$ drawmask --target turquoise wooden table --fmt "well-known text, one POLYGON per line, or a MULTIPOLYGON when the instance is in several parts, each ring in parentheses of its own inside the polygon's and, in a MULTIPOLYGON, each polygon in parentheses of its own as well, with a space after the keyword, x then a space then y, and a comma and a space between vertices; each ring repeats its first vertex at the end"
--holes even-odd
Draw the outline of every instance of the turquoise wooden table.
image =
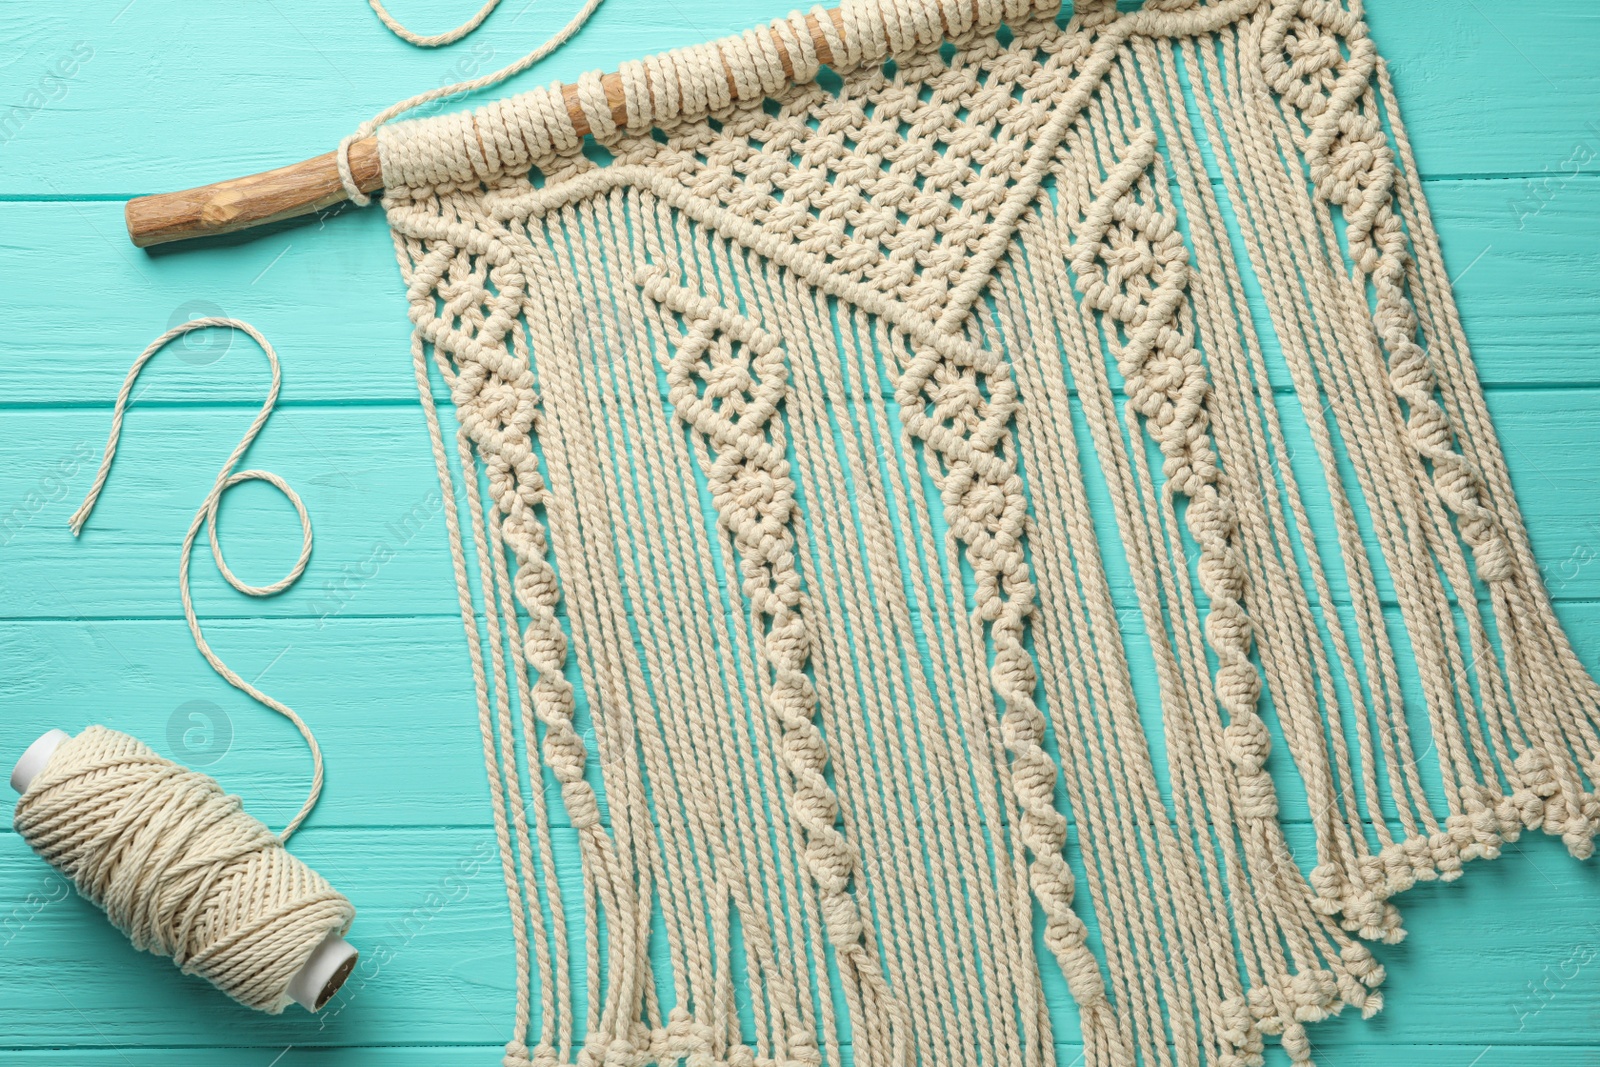
MULTIPOLYGON (((64 5, 12 0, 0 10, 0 534, 0 757, 8 761, 47 726, 113 725, 220 779, 266 821, 281 826, 303 799, 309 761, 292 728, 219 682, 195 651, 180 615, 174 576, 183 529, 265 389, 265 364, 246 338, 208 330, 165 352, 144 376, 113 480, 85 537, 74 542, 65 521, 88 485, 120 380, 136 352, 166 327, 199 314, 242 316, 264 331, 284 358, 283 405, 249 457, 299 488, 317 527, 316 553, 300 585, 271 601, 249 600, 226 587, 202 557, 193 593, 214 645, 242 674, 303 712, 320 733, 330 768, 326 795, 294 849, 353 898, 362 964, 322 1015, 262 1016, 236 1006, 156 958, 139 954, 7 829, 0 833, 0 1064, 458 1067, 497 1063, 510 1026, 513 968, 504 895, 493 844, 472 692, 437 489, 408 354, 408 323, 386 227, 378 210, 349 210, 263 234, 148 255, 127 244, 120 219, 126 198, 252 172, 319 153, 377 109, 409 93, 487 71, 526 51, 569 17, 567 0, 509 0, 474 37, 450 49, 423 53, 390 37, 359 0, 208 5, 106 0, 64 5)), ((1600 12, 1571 0, 1370 0, 1373 37, 1392 64, 1466 325, 1550 590, 1586 664, 1600 670, 1600 62, 1600 12)), ((1410 940, 1378 952, 1390 975, 1384 1015, 1334 1020, 1313 1030, 1323 1064, 1509 1067, 1600 1065, 1600 866, 1579 864, 1541 835, 1450 885, 1423 885, 1402 899, 1410 940)), ((725 34, 785 12, 791 0, 610 0, 576 41, 519 83, 520 88, 725 34)), ((289 507, 266 487, 249 484, 230 494, 221 516, 227 558, 247 581, 273 580, 299 548, 289 507)), ((399 0, 396 14, 420 29, 454 25, 473 3, 399 0)), ((1077 1026, 1063 989, 1053 989, 1062 1064, 1075 1062, 1077 1026)))

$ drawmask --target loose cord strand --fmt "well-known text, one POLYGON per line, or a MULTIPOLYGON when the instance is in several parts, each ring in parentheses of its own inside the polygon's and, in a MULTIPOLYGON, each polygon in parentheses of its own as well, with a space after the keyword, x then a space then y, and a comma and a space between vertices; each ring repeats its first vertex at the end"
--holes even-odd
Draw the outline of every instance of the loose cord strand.
POLYGON ((182 544, 179 569, 179 591, 185 617, 198 650, 222 679, 292 722, 309 747, 313 763, 313 776, 308 799, 277 838, 285 843, 315 807, 323 786, 324 770, 322 752, 312 730, 294 710, 252 685, 216 656, 204 636, 194 610, 190 588, 190 556, 201 527, 206 526, 212 554, 220 574, 233 588, 249 596, 266 597, 286 590, 301 577, 311 557, 313 536, 308 513, 299 495, 276 473, 252 469, 235 472, 236 466, 264 427, 277 403, 281 382, 280 362, 271 344, 250 324, 232 318, 202 317, 174 326, 151 343, 132 364, 115 403, 109 436, 98 472, 82 504, 69 519, 69 528, 76 537, 85 525, 107 480, 117 449, 124 417, 136 381, 143 367, 175 338, 199 329, 218 327, 237 329, 252 338, 266 356, 272 373, 269 391, 258 413, 221 468, 212 487, 192 519, 182 544), (251 479, 266 482, 279 490, 296 510, 303 536, 300 556, 285 576, 267 585, 255 586, 238 579, 225 562, 217 536, 217 513, 223 493, 229 488, 251 479))
POLYGON ((432 35, 419 34, 405 27, 391 14, 380 0, 367 0, 373 11, 389 30, 406 42, 419 47, 437 47, 454 43, 476 30, 499 5, 500 0, 488 0, 475 15, 453 29, 432 35))
MULTIPOLYGON (((335 155, 344 190, 349 199, 358 206, 370 204, 371 198, 357 186, 349 160, 349 149, 354 142, 372 135, 381 125, 410 110, 438 99, 468 93, 500 83, 538 63, 559 48, 582 28, 604 0, 587 0, 584 4, 562 29, 522 58, 498 70, 474 79, 440 87, 408 98, 385 109, 340 141, 335 155)), ((455 39, 463 36, 484 19, 498 0, 492 0, 467 26, 455 39)), ((382 17, 383 11, 377 0, 369 0, 382 17)), ((396 29, 397 23, 385 20, 391 29, 396 29)))

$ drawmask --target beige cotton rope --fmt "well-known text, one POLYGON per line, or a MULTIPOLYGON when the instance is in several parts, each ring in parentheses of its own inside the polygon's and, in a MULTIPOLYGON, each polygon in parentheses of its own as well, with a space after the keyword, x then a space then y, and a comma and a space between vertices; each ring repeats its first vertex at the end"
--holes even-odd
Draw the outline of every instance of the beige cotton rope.
POLYGON ((291 1003, 290 984, 325 938, 348 931, 355 909, 324 878, 286 851, 279 836, 249 814, 211 778, 163 758, 131 736, 92 725, 60 745, 17 802, 14 825, 26 843, 73 882, 141 950, 172 958, 185 973, 199 975, 245 1006, 277 1014, 291 1003))
POLYGON ((438 47, 454 43, 476 30, 500 4, 501 0, 489 0, 470 18, 452 29, 433 35, 419 34, 407 28, 392 15, 380 0, 368 0, 370 7, 388 29, 403 40, 419 47, 438 47))
POLYGON ((1345 1009, 1376 1013, 1384 972, 1365 943, 1405 936, 1393 897, 1540 828, 1585 857, 1600 826, 1600 693, 1569 644, 1545 595, 1464 338, 1391 84, 1354 0, 1082 0, 1065 23, 1054 0, 845 0, 839 10, 620 65, 616 113, 599 74, 435 118, 382 125, 411 106, 501 81, 576 31, 594 0, 552 42, 505 71, 413 98, 375 117, 387 212, 410 305, 414 367, 443 494, 517 961, 507 1067, 1053 1065, 1049 971, 1065 979, 1090 1067, 1260 1064, 1268 1039, 1309 1064, 1309 1025, 1345 1009), (555 871, 557 841, 575 848, 578 871, 555 871))
POLYGON ((307 992, 303 972, 350 928, 355 909, 325 879, 286 851, 284 844, 314 808, 323 783, 322 753, 310 728, 292 709, 262 692, 226 665, 211 649, 198 622, 190 591, 190 559, 200 528, 206 526, 215 564, 229 585, 250 596, 269 596, 288 588, 304 573, 314 544, 309 518, 299 495, 276 473, 236 469, 275 408, 282 382, 278 356, 262 335, 247 323, 227 318, 199 318, 173 327, 154 340, 133 363, 117 397, 103 460, 84 501, 69 521, 74 536, 80 534, 107 482, 135 385, 144 366, 171 341, 196 329, 225 328, 243 331, 259 345, 272 371, 267 397, 194 515, 181 546, 178 585, 184 614, 199 652, 225 680, 291 721, 312 751, 313 775, 310 793, 297 815, 276 835, 211 778, 167 760, 130 736, 95 725, 61 742, 24 787, 16 808, 15 828, 31 848, 70 879, 141 950, 172 958, 185 973, 198 974, 247 1007, 275 1014, 297 999, 315 1011, 355 962, 350 947, 340 970, 312 971, 323 990, 307 992), (263 586, 246 584, 233 573, 222 556, 216 528, 220 500, 228 489, 250 479, 268 482, 285 495, 298 515, 304 539, 297 561, 282 579, 263 586))
POLYGON ((212 650, 201 629, 190 592, 191 553, 202 526, 206 529, 213 558, 222 577, 237 591, 253 597, 269 597, 290 588, 304 572, 313 550, 313 536, 309 516, 299 495, 279 475, 263 470, 235 470, 265 425, 276 405, 281 385, 281 371, 277 354, 265 338, 250 324, 231 318, 201 317, 176 325, 151 342, 131 366, 114 405, 110 431, 100 466, 82 504, 68 520, 75 537, 82 532, 107 481, 117 451, 123 422, 135 384, 144 366, 174 339, 192 331, 214 327, 240 330, 256 342, 267 359, 271 373, 270 386, 261 407, 223 465, 189 525, 180 550, 178 566, 179 595, 185 618, 197 648, 222 679, 289 720, 305 741, 312 755, 313 775, 307 799, 278 837, 285 842, 314 809, 323 785, 324 771, 321 749, 312 730, 294 710, 257 688, 222 661, 212 650), (302 545, 296 562, 282 578, 260 587, 239 580, 225 562, 217 535, 217 513, 227 489, 250 480, 264 481, 279 490, 295 509, 302 532, 302 545))
MULTIPOLYGON (((349 161, 350 146, 357 141, 370 136, 379 128, 402 114, 437 100, 469 93, 498 84, 532 67, 558 49, 584 26, 604 0, 587 0, 564 26, 542 44, 511 64, 482 76, 417 94, 388 107, 341 140, 335 154, 342 185, 349 200, 359 206, 366 206, 372 200, 356 183, 349 161)), ((448 32, 430 37, 414 34, 392 18, 379 0, 368 0, 373 9, 390 30, 408 42, 423 47, 433 47, 453 43, 475 30, 498 5, 499 0, 489 0, 473 18, 448 32)))

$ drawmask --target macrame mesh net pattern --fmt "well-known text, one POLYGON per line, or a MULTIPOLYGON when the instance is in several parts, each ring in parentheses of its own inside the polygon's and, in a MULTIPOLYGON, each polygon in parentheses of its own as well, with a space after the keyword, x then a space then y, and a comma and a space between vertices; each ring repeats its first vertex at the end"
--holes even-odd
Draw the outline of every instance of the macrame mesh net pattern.
POLYGON ((1137 12, 1086 2, 1070 20, 1027 0, 855 0, 814 33, 799 14, 762 31, 625 65, 622 125, 597 76, 382 132, 386 207, 410 301, 416 371, 446 499, 519 967, 508 1065, 1052 1064, 1075 1012, 1088 1065, 1260 1063, 1267 1038, 1309 1063, 1308 1024, 1344 1009, 1376 1012, 1383 972, 1363 943, 1404 936, 1394 896, 1541 829, 1584 857, 1599 827, 1600 694, 1569 647, 1543 591, 1469 355, 1387 76, 1353 0, 1150 0, 1137 12), (594 135, 578 137, 566 106, 575 96, 594 135), (558 850, 582 868, 557 881, 558 850))

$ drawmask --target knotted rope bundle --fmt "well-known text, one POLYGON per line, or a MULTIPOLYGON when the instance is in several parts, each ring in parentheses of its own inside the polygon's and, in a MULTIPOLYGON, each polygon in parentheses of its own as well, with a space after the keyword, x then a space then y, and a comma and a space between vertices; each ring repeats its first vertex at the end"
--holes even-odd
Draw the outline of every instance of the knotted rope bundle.
POLYGON ((212 778, 165 759, 133 737, 93 725, 62 744, 27 787, 16 807, 15 828, 32 849, 63 874, 142 950, 171 958, 187 973, 199 975, 243 1005, 276 1015, 295 999, 290 986, 330 936, 343 936, 355 915, 353 906, 321 876, 286 850, 278 836, 250 814, 212 778))

